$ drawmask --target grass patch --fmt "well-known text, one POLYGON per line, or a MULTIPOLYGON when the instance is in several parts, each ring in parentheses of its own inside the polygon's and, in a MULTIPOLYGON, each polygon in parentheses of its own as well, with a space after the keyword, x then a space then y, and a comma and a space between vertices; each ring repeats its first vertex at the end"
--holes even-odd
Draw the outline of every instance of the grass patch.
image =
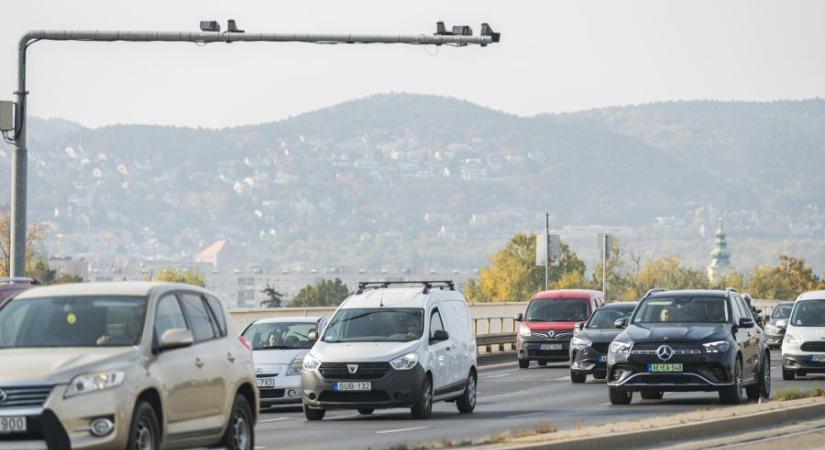
POLYGON ((504 443, 516 438, 526 437, 554 433, 559 429, 548 422, 540 422, 536 426, 521 428, 516 430, 493 434, 486 437, 474 440, 470 439, 464 439, 452 440, 448 438, 444 438, 437 442, 410 445, 406 444, 396 445, 389 450, 425 450, 446 449, 468 447, 483 445, 504 443))
POLYGON ((775 391, 771 397, 772 400, 794 400, 799 399, 825 396, 825 389, 816 385, 810 390, 802 390, 796 387, 788 387, 775 391))

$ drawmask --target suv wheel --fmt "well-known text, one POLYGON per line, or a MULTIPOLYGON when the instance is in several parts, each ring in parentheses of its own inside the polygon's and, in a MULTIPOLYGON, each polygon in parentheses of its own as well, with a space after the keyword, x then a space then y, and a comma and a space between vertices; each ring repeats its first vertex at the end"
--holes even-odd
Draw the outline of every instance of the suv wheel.
POLYGON ((304 404, 303 409, 304 414, 307 421, 319 421, 323 419, 325 415, 325 409, 315 409, 311 408, 304 404))
POLYGON ((458 398, 456 402, 457 408, 459 412, 464 414, 468 413, 472 413, 476 405, 477 391, 477 381, 476 376, 472 371, 467 380, 464 392, 461 397, 458 398))
POLYGON ((741 358, 737 358, 734 373, 734 385, 722 388, 719 392, 720 402, 726 404, 739 404, 742 400, 743 381, 742 368, 742 362, 741 358))
POLYGON ((782 372, 783 376, 783 380, 789 381, 795 379, 796 374, 795 370, 792 369, 790 370, 783 367, 782 372))
POLYGON ((254 446, 254 431, 252 410, 246 398, 242 395, 237 395, 234 401, 232 411, 230 417, 228 426, 220 445, 228 450, 253 450, 254 446))
POLYGON ((571 370, 570 373, 571 382, 574 383, 585 383, 587 375, 587 373, 585 372, 575 370, 571 370))
POLYGON ((518 362, 519 368, 524 369, 528 368, 530 364, 530 361, 526 359, 519 359, 518 362))
POLYGON ((157 416, 152 406, 148 403, 144 401, 140 401, 135 408, 132 418, 127 446, 127 450, 156 450, 160 449, 160 436, 157 416))
POLYGON ((631 403, 633 393, 630 391, 612 387, 610 387, 609 392, 610 402, 615 405, 626 405, 631 403))
POLYGON ((771 385, 770 362, 769 355, 765 354, 762 359, 760 366, 759 377, 758 382, 746 388, 747 397, 751 400, 756 400, 761 399, 765 400, 769 399, 771 391, 771 385))
POLYGON ((640 394, 642 398, 642 399, 651 400, 661 400, 663 397, 663 392, 661 391, 646 390, 642 390, 640 394))
POLYGON ((424 380, 424 381, 415 404, 411 408, 411 412, 414 419, 426 419, 431 415, 432 409, 432 383, 428 375, 424 380))
POLYGON ((359 414, 364 415, 369 415, 373 414, 374 410, 373 408, 360 408, 357 410, 359 414))

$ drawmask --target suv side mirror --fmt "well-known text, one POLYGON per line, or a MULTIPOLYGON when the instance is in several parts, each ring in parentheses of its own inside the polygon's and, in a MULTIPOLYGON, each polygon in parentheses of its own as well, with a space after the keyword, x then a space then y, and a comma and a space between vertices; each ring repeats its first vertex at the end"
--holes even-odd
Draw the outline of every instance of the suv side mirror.
POLYGON ((318 335, 317 331, 313 331, 315 330, 311 331, 310 331, 307 336, 309 342, 314 343, 318 340, 318 335))
POLYGON ((630 320, 626 317, 622 317, 624 318, 617 319, 614 323, 614 327, 619 329, 623 329, 627 327, 630 320))
POLYGON ((430 342, 438 342, 445 341, 449 339, 449 335, 447 331, 443 330, 436 330, 433 334, 431 340, 430 338, 430 342))
POLYGON ((517 313, 516 315, 515 313, 513 317, 514 321, 519 322, 523 320, 523 314, 521 313, 517 313))
POLYGON ((753 319, 744 317, 740 319, 738 324, 740 328, 750 328, 754 327, 755 323, 753 319))
POLYGON ((162 351, 191 346, 194 342, 193 334, 188 329, 180 328, 173 328, 165 331, 160 337, 159 348, 162 351))
POLYGON ((579 332, 583 329, 586 322, 579 322, 575 324, 574 329, 579 332))

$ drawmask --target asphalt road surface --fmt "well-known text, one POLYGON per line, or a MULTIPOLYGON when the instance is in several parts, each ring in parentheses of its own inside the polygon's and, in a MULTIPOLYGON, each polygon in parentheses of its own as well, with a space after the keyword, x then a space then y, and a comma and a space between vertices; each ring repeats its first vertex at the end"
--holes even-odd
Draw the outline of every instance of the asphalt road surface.
MULTIPOLYGON (((337 449, 386 449, 403 444, 420 444, 445 439, 458 440, 482 437, 497 433, 548 423, 560 429, 568 429, 617 421, 693 411, 715 406, 719 396, 715 393, 666 393, 663 401, 642 400, 637 393, 631 405, 619 406, 609 404, 607 389, 603 381, 595 381, 590 377, 585 385, 573 385, 569 379, 569 368, 561 364, 544 367, 532 365, 530 369, 518 369, 514 364, 480 369, 478 404, 474 414, 459 415, 454 404, 441 402, 434 405, 431 418, 424 420, 412 420, 408 409, 376 410, 372 416, 361 416, 355 411, 329 411, 322 422, 306 422, 300 407, 262 411, 256 430, 256 449, 337 449)), ((777 353, 774 357, 772 372, 773 391, 792 385, 805 390, 825 383, 825 377, 809 377, 790 382, 782 381, 777 353)))

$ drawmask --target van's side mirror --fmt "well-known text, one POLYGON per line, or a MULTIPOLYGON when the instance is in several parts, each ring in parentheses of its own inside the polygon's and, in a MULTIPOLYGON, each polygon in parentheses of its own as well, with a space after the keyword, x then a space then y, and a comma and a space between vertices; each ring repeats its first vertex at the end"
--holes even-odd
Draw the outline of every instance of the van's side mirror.
POLYGON ((624 318, 617 319, 614 323, 614 327, 620 329, 628 328, 627 327, 629 322, 629 318, 627 317, 622 317, 624 318))
POLYGON ((523 314, 521 313, 517 313, 516 315, 515 313, 513 317, 514 321, 519 322, 523 320, 523 314))
POLYGON ((314 343, 318 340, 318 332, 313 330, 308 333, 307 337, 309 341, 309 342, 314 343))
POLYGON ((194 342, 193 334, 188 329, 180 328, 173 328, 165 331, 160 337, 159 348, 162 351, 191 346, 194 342))
POLYGON ((753 319, 744 317, 740 319, 738 324, 740 328, 750 328, 754 327, 755 323, 753 319))
POLYGON ((449 335, 447 331, 443 330, 436 330, 433 334, 432 339, 431 337, 430 342, 438 342, 445 341, 449 339, 449 335))

